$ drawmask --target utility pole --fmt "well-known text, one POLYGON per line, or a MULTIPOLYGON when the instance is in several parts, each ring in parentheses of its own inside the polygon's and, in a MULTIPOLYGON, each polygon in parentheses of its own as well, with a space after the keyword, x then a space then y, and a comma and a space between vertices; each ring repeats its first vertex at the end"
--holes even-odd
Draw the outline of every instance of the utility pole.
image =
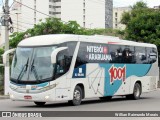
MULTIPOLYGON (((5 0, 5 2, 3 8, 2 24, 2 38, 3 42, 5 45, 5 51, 9 50, 9 18, 10 20, 9 13, 9 0, 5 0)), ((7 62, 4 67, 5 67, 4 76, 4 94, 7 95, 8 95, 9 91, 9 75, 10 77, 9 68, 9 56, 7 56, 7 62)))

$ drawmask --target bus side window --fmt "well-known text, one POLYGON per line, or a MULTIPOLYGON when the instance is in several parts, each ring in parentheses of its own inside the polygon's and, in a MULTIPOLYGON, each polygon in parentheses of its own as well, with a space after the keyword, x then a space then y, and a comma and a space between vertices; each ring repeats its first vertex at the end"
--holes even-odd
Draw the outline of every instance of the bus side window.
POLYGON ((122 53, 123 59, 123 63, 135 63, 135 48, 132 46, 125 46, 125 47, 122 53))
POLYGON ((85 43, 81 42, 80 45, 78 52, 77 59, 76 58, 75 68, 76 68, 87 63, 88 63, 88 61, 86 57, 86 53, 87 53, 86 49, 88 45, 93 45, 90 43, 85 43))
POLYGON ((56 70, 55 75, 57 79, 59 77, 66 73, 69 69, 70 67, 72 57, 69 57, 67 51, 62 51, 58 53, 57 57, 56 70))
POLYGON ((109 47, 109 51, 111 52, 109 52, 112 58, 113 59, 109 62, 111 63, 122 63, 122 46, 118 45, 110 45, 109 47))
POLYGON ((151 64, 156 62, 157 58, 157 50, 154 48, 147 48, 147 55, 148 63, 151 64))
POLYGON ((147 51, 145 47, 136 47, 136 53, 135 51, 136 57, 136 63, 139 64, 147 64, 148 63, 147 56, 147 51))

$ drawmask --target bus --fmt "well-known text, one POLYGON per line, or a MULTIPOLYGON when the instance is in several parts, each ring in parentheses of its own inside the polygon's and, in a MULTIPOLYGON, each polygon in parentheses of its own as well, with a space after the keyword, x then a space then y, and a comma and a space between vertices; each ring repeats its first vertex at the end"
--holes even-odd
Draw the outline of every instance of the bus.
POLYGON ((21 41, 18 45, 16 49, 9 50, 8 52, 4 53, 3 57, 4 65, 6 58, 7 54, 13 52, 14 56, 12 61, 11 70, 9 90, 10 99, 16 101, 28 101, 33 102, 37 105, 45 105, 46 102, 61 101, 67 101, 71 104, 75 106, 80 105, 83 99, 97 97, 103 100, 107 100, 112 98, 114 96, 126 96, 126 98, 137 100, 139 99, 142 93, 156 90, 158 85, 159 77, 158 58, 158 54, 156 45, 152 44, 142 43, 125 40, 123 40, 117 37, 95 35, 91 36, 79 35, 57 34, 53 35, 46 35, 38 36, 27 38, 21 41))

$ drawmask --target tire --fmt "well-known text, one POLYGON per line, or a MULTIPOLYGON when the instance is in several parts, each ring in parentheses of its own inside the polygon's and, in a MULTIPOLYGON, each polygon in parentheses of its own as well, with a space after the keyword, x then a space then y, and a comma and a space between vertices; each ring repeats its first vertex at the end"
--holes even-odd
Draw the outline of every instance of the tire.
POLYGON ((107 100, 108 101, 112 99, 112 96, 107 96, 105 97, 100 97, 100 100, 107 100))
POLYGON ((81 104, 82 98, 83 95, 81 94, 83 94, 82 91, 81 87, 80 86, 76 86, 74 90, 73 96, 73 100, 67 102, 69 103, 69 104, 73 106, 77 106, 81 104))
POLYGON ((38 106, 44 106, 46 102, 33 102, 38 106))
POLYGON ((140 99, 141 91, 142 93, 141 89, 141 85, 139 83, 135 83, 134 87, 133 94, 129 95, 126 96, 127 99, 131 99, 136 100, 140 99))

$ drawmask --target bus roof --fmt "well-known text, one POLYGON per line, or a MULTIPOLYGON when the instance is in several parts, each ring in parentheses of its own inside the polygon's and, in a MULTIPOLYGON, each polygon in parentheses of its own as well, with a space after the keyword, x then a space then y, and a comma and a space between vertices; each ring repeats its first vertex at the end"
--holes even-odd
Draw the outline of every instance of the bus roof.
POLYGON ((152 44, 144 43, 135 42, 127 40, 122 40, 117 37, 110 36, 94 35, 90 36, 84 35, 79 35, 63 34, 55 34, 51 35, 44 35, 38 36, 27 38, 21 41, 18 45, 19 46, 27 47, 42 46, 46 46, 58 44, 66 42, 78 41, 83 42, 101 43, 110 44, 123 45, 138 46, 151 47, 155 47, 156 49, 156 45, 152 44))

